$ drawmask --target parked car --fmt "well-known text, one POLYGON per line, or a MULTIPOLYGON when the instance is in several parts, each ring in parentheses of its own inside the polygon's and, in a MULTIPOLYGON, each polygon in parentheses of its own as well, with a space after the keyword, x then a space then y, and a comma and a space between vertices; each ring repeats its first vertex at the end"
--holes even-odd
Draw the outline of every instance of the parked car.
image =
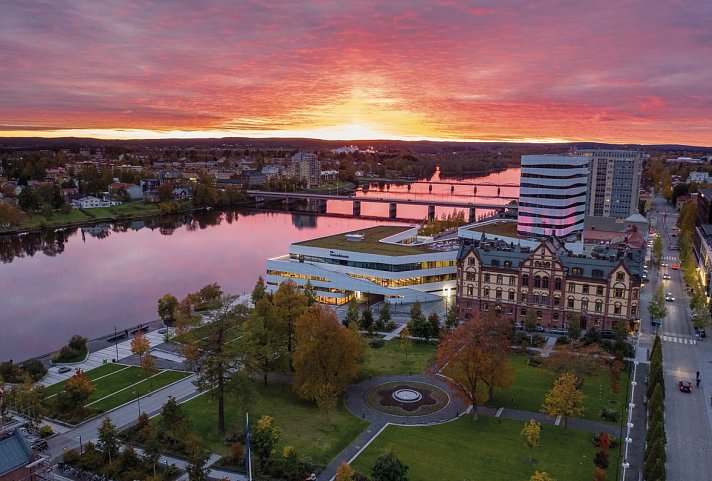
POLYGON ((514 329, 517 330, 523 330, 524 328, 524 327, 523 323, 519 322, 518 322, 514 324, 514 329))
POLYGON ((535 331, 538 332, 544 332, 545 330, 542 326, 537 324, 535 328, 535 331))
POLYGON ((602 339, 615 339, 615 332, 611 330, 602 330, 598 336, 602 339))
POLYGON ((551 328, 549 333, 563 335, 567 335, 568 333, 568 329, 566 328, 551 328))
POLYGON ((669 302, 674 302, 675 300, 674 295, 673 297, 672 293, 667 293, 665 297, 665 300, 669 302))
POLYGON ((692 390, 691 383, 688 381, 679 380, 679 390, 682 392, 691 393, 692 390))
POLYGON ((661 267, 668 267, 668 264, 663 262, 662 264, 661 262, 661 267))
POLYGON ((679 266, 678 264, 674 264, 670 267, 674 270, 679 270, 679 266))
POLYGON ((71 371, 71 368, 67 366, 63 366, 59 368, 57 372, 61 374, 66 373, 71 371))

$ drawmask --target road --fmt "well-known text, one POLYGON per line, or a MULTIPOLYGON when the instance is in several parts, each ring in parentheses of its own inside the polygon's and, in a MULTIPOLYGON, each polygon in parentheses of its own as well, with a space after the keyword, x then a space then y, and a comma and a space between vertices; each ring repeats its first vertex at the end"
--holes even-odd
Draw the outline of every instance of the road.
MULTIPOLYGON (((670 246, 676 244, 677 238, 671 235, 676 225, 678 214, 660 197, 656 196, 650 216, 651 223, 663 238, 663 259, 670 267, 662 267, 656 276, 651 265, 650 272, 651 282, 647 285, 646 294, 649 298, 661 282, 665 293, 670 292, 675 298, 675 302, 667 302, 668 313, 659 331, 663 341, 663 359, 665 382, 665 424, 667 439, 667 480, 712 480, 712 465, 706 462, 712 449, 712 432, 709 403, 712 392, 712 366, 709 361, 712 357, 712 338, 696 342, 690 318, 689 300, 681 270, 672 270, 671 265, 680 263, 677 250, 671 250, 670 246), (695 387, 696 372, 700 370, 701 386, 690 394, 679 392, 678 385, 679 380, 690 380, 695 387), (663 273, 670 273, 670 280, 662 280, 663 273)), ((643 324, 644 331, 652 328, 647 317, 643 324)))

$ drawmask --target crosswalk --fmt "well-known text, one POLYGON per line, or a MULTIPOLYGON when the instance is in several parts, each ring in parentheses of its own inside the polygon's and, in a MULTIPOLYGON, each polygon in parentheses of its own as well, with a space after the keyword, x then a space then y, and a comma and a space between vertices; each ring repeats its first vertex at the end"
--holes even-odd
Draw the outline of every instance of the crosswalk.
POLYGON ((662 260, 667 261, 677 261, 678 259, 678 257, 676 256, 664 256, 663 255, 662 260))
POLYGON ((697 341, 696 339, 690 338, 663 335, 661 337, 664 342, 678 343, 685 344, 690 344, 694 345, 698 342, 697 341))

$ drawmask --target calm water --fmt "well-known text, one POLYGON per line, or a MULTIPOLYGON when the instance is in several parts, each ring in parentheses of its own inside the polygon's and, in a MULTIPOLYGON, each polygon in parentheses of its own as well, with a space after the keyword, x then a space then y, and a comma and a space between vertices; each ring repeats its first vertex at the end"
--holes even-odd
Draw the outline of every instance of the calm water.
MULTIPOLYGON (((0 238, 0 252, 4 263, 0 264, 0 360, 21 360, 57 349, 76 332, 91 338, 108 333, 116 326, 121 328, 156 318, 157 299, 169 291, 179 298, 211 282, 218 282, 226 293, 236 294, 251 291, 259 275, 264 275, 266 258, 286 253, 290 243, 319 236, 367 227, 385 221, 285 213, 213 213, 162 220, 160 224, 137 222, 128 225, 100 228, 89 231, 78 229, 43 237, 0 238)), ((407 186, 371 187, 366 195, 426 198, 465 195, 472 187, 458 185, 452 194, 449 186, 435 185, 430 193, 427 185, 414 184, 409 193, 407 186)), ((482 182, 519 183, 519 168, 477 179, 482 182)), ((398 217, 425 218, 427 207, 404 206, 398 217)), ((363 204, 362 215, 387 216, 387 205, 363 204)), ((351 202, 329 202, 328 213, 351 214, 351 202)), ((478 187, 478 195, 496 195, 496 187, 478 187)), ((501 188, 501 196, 516 195, 519 188, 501 188)), ((476 179, 462 179, 466 183, 476 179)), ((440 209, 438 215, 448 210, 440 209)))

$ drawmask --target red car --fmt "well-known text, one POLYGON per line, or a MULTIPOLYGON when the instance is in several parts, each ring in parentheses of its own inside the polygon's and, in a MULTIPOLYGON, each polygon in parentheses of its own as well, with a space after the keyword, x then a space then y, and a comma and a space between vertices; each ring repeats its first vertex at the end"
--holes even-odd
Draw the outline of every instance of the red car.
POLYGON ((681 381, 683 380, 679 381, 679 390, 682 392, 691 393, 692 389, 691 384, 689 381, 681 381))
POLYGON ((671 269, 675 270, 679 270, 679 265, 677 264, 673 264, 671 267, 671 269))

